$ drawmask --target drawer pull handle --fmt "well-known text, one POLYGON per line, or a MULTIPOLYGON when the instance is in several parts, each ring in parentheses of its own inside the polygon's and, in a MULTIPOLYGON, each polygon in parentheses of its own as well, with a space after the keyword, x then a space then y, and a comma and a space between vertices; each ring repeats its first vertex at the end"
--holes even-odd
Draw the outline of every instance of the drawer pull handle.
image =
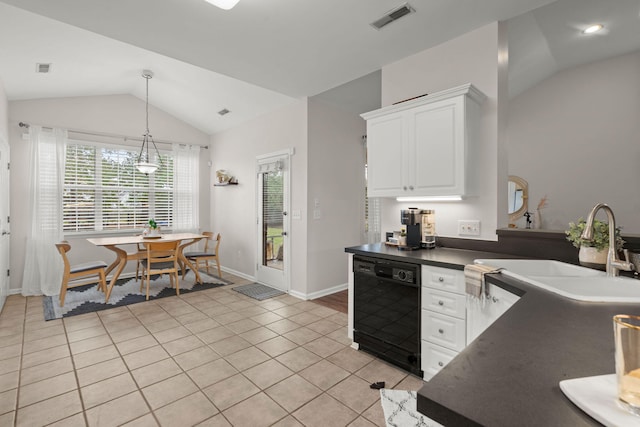
POLYGON ((438 304, 441 306, 445 305, 444 304, 444 302, 440 300, 439 302, 438 300, 438 304))
POLYGON ((441 334, 445 333, 444 332, 444 330, 442 329, 438 329, 438 332, 441 334))
POLYGON ((439 363, 438 361, 438 365, 441 367, 444 366, 443 362, 441 361, 439 363))
POLYGON ((438 279, 439 282, 443 282, 444 280, 444 279, 441 275, 438 279))

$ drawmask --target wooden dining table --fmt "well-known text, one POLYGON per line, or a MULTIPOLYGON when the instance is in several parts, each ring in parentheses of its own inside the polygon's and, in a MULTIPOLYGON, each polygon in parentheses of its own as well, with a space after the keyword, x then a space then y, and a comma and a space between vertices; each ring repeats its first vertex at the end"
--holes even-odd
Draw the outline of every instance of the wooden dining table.
POLYGON ((197 269, 193 265, 183 254, 183 249, 207 237, 203 235, 194 233, 175 233, 171 234, 163 234, 158 238, 145 237, 141 235, 130 235, 110 237, 87 238, 89 242, 97 246, 101 246, 116 253, 116 259, 110 264, 106 270, 107 275, 115 270, 108 287, 105 297, 105 303, 108 302, 112 289, 126 265, 128 260, 128 256, 127 252, 122 246, 143 244, 156 241, 180 241, 181 243, 178 247, 178 260, 185 265, 195 273, 195 277, 196 283, 202 283, 202 280, 197 269))

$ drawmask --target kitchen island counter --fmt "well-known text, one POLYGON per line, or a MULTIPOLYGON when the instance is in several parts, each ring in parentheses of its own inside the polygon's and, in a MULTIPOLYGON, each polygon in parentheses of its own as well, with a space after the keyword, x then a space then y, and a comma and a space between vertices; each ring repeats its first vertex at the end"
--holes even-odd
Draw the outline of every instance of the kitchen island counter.
MULTIPOLYGON (((612 317, 616 314, 640 314, 640 304, 602 303, 581 302, 563 297, 520 281, 497 274, 487 275, 488 281, 521 296, 515 304, 418 391, 418 410, 432 419, 448 427, 481 425, 486 426, 596 426, 600 424, 577 407, 562 392, 558 386, 561 380, 615 373, 612 317)), ((374 244, 345 249, 350 253, 400 260, 449 268, 463 269, 464 265, 486 256, 483 252, 441 248, 418 251, 399 251, 395 248, 374 244)), ((504 254, 493 254, 492 258, 510 258, 504 254)))

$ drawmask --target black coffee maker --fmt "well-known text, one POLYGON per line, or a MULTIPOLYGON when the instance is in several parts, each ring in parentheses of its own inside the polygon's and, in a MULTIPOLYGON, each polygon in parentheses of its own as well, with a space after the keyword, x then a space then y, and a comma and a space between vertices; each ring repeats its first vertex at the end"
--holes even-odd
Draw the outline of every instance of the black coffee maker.
POLYGON ((400 247, 398 249, 411 250, 421 249, 422 234, 421 229, 423 215, 427 213, 427 211, 414 208, 409 208, 405 210, 401 210, 401 224, 406 227, 406 246, 400 247))

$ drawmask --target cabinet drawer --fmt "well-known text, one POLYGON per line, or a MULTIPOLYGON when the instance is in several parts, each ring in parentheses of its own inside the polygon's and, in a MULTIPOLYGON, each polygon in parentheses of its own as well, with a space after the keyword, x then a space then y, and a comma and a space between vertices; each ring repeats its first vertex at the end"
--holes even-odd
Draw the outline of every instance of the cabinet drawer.
POLYGON ((421 322, 422 332, 422 339, 445 347, 455 351, 460 351, 465 348, 466 340, 466 324, 465 320, 444 315, 427 310, 422 310, 421 322))
POLYGON ((465 294, 464 274, 462 271, 428 266, 422 266, 422 283, 423 285, 431 288, 443 290, 463 295, 465 294))
POLYGON ((434 376, 455 357, 459 353, 426 341, 422 341, 421 346, 422 355, 421 358, 421 366, 424 373, 424 380, 429 380, 434 376))
POLYGON ((428 310, 462 319, 466 319, 466 296, 449 292, 423 287, 422 290, 422 308, 428 310))

